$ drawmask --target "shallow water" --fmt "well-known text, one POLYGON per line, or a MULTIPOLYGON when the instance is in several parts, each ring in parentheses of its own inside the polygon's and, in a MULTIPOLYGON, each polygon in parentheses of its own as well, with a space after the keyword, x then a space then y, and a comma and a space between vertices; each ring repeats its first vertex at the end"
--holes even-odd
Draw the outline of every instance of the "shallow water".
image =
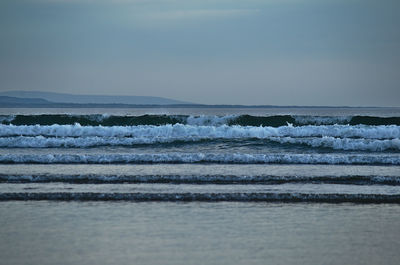
POLYGON ((0 248, 2 264, 212 264, 399 264, 400 205, 372 204, 365 205, 353 204, 321 204, 243 203, 230 202, 208 203, 179 203, 83 202, 23 202, 10 201, 0 203, 0 248))

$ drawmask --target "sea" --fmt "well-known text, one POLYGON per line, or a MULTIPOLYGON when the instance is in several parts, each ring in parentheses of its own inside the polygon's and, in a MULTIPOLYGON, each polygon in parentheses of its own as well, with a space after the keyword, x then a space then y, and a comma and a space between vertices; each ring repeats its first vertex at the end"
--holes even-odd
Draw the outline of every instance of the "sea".
POLYGON ((400 231, 400 108, 296 107, 176 107, 123 108, 0 108, 0 264, 400 264, 400 231))

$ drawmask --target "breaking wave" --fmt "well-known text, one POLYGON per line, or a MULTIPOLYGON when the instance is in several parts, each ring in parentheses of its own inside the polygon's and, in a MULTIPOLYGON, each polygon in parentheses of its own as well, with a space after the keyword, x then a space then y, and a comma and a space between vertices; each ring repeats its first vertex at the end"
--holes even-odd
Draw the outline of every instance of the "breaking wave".
POLYGON ((43 114, 39 115, 4 115, 0 116, 0 123, 4 124, 23 125, 50 125, 54 124, 65 125, 78 123, 84 126, 124 126, 147 125, 185 124, 190 125, 211 125, 215 126, 222 125, 263 126, 279 127, 287 125, 289 123, 296 126, 307 125, 331 125, 335 124, 364 125, 400 125, 400 117, 353 116, 319 116, 285 115, 262 116, 242 115, 214 116, 166 115, 152 115, 130 116, 118 116, 103 114, 81 115, 55 114, 43 114))
POLYGON ((325 125, 317 126, 313 125, 301 126, 261 127, 233 125, 211 126, 204 126, 184 125, 180 124, 155 126, 151 125, 127 126, 84 126, 77 124, 73 125, 24 125, 20 126, 12 125, 0 125, 0 147, 23 148, 72 147, 121 146, 131 146, 135 145, 182 142, 211 141, 222 139, 234 141, 260 139, 264 142, 258 144, 266 144, 273 142, 282 144, 301 145, 312 147, 329 148, 339 150, 354 150, 371 151, 400 150, 400 126, 394 125, 369 126, 361 125, 354 126, 346 125, 325 125))
POLYGON ((38 136, 71 137, 93 136, 104 137, 135 137, 158 138, 162 137, 177 138, 191 137, 204 138, 256 138, 279 137, 320 137, 324 136, 337 137, 379 139, 391 139, 400 138, 400 126, 393 125, 383 126, 366 126, 360 125, 356 126, 344 125, 325 125, 319 126, 311 125, 295 127, 294 126, 268 127, 240 126, 236 125, 230 126, 226 125, 218 126, 200 126, 176 124, 172 125, 153 126, 149 125, 133 126, 114 126, 110 127, 100 126, 83 126, 78 123, 73 125, 24 125, 20 126, 12 125, 0 125, 0 137, 13 136, 38 136))
POLYGON ((165 153, 161 154, 104 154, 100 155, 86 154, 50 154, 42 155, 12 154, 0 155, 0 163, 3 164, 152 164, 156 163, 171 164, 194 163, 211 163, 234 164, 348 164, 371 165, 400 165, 400 155, 367 155, 329 154, 249 154, 237 153, 231 154, 209 153, 165 153))
MULTIPOLYGON (((17 148, 56 148, 60 147, 71 148, 82 148, 104 146, 130 146, 147 144, 174 143, 194 142, 204 140, 216 140, 211 138, 191 136, 189 137, 159 137, 151 138, 141 137, 137 138, 127 137, 82 137, 77 138, 73 137, 51 137, 47 138, 42 136, 30 137, 18 136, 20 137, 4 137, 0 138, 0 147, 17 148)), ((396 151, 400 151, 400 139, 381 140, 341 138, 327 137, 325 136, 321 138, 301 138, 279 137, 266 137, 262 143, 255 143, 265 145, 269 142, 275 142, 288 145, 304 145, 316 148, 329 148, 337 150, 379 151, 391 150, 396 151)), ((251 144, 251 138, 247 141, 251 144)), ((237 140, 236 137, 231 140, 237 140)))
POLYGON ((268 138, 269 140, 283 144, 300 144, 320 148, 329 148, 337 150, 351 150, 374 151, 396 150, 400 150, 400 139, 382 140, 358 139, 354 139, 346 138, 344 139, 325 136, 321 138, 311 138, 306 139, 302 138, 278 137, 268 138))

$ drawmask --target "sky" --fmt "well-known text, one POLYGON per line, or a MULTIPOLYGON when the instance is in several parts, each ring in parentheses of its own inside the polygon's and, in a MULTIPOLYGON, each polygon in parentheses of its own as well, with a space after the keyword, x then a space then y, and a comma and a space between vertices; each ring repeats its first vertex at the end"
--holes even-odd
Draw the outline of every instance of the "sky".
POLYGON ((0 5, 0 91, 13 90, 37 90, 81 94, 157 96, 204 104, 288 105, 370 106, 400 106, 400 0, 392 0, 176 0, 1 0, 0 5))

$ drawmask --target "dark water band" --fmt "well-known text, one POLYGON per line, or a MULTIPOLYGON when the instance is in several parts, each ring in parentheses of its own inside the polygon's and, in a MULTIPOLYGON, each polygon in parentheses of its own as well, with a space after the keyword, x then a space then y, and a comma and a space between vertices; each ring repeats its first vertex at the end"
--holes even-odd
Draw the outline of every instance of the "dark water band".
POLYGON ((2 174, 0 177, 0 183, 50 183, 54 182, 78 184, 122 184, 129 183, 133 184, 138 183, 158 183, 181 184, 256 184, 271 185, 291 183, 308 184, 332 184, 355 185, 381 185, 400 186, 400 176, 320 176, 316 177, 308 176, 246 176, 224 175, 45 175, 12 175, 2 174))
POLYGON ((313 194, 291 193, 0 193, 0 201, 38 201, 42 200, 57 201, 123 201, 144 202, 148 201, 159 202, 218 202, 226 201, 233 202, 283 202, 292 203, 299 202, 322 203, 362 203, 366 204, 371 203, 400 203, 400 195, 363 194, 313 194))

